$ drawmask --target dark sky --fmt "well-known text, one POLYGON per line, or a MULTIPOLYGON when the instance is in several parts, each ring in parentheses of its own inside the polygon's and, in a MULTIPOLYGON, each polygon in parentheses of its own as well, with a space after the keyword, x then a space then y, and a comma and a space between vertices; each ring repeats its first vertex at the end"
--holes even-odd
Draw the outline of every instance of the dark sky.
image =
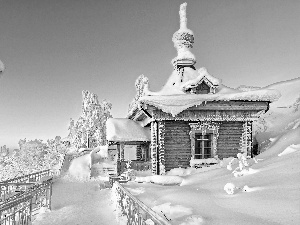
MULTIPOLYGON (((134 81, 142 73, 150 79, 150 90, 157 91, 165 83, 172 70, 170 62, 176 55, 176 51, 171 40, 174 32, 179 29, 179 6, 184 1, 134 0, 0 0, 0 59, 5 63, 6 69, 0 81, 0 145, 7 145, 12 148, 16 147, 20 138, 49 140, 57 135, 64 137, 69 133, 67 129, 70 118, 78 119, 81 109, 81 90, 88 90, 97 94, 100 100, 106 99, 113 103, 113 117, 125 117, 130 102, 135 94, 134 81)), ((205 67, 214 76, 221 79, 226 86, 235 87, 241 85, 264 86, 280 81, 292 79, 300 76, 300 0, 196 0, 187 2, 188 27, 195 32, 195 43, 192 51, 197 59, 196 68, 205 67)))

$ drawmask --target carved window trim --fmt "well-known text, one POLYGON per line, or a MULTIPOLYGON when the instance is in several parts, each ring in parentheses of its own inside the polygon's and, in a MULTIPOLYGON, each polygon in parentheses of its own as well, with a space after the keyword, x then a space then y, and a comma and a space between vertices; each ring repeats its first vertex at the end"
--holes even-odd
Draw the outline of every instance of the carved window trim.
POLYGON ((191 142, 191 149, 192 159, 195 159, 195 134, 200 133, 203 135, 208 134, 212 134, 212 147, 211 154, 212 158, 217 156, 217 141, 219 134, 219 132, 218 132, 220 124, 219 123, 211 122, 200 122, 196 123, 189 123, 191 130, 189 133, 191 142))

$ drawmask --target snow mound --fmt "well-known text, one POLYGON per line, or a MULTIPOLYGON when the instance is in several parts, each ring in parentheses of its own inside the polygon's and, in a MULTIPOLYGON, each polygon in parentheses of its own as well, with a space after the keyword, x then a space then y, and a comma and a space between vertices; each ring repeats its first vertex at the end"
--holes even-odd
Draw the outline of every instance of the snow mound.
POLYGON ((153 210, 169 220, 169 221, 171 220, 172 221, 182 217, 187 216, 192 214, 192 209, 181 205, 171 205, 171 203, 166 203, 152 207, 152 211, 153 210))
POLYGON ((286 81, 279 82, 268 86, 264 88, 271 89, 273 89, 278 91, 281 93, 281 97, 275 102, 270 104, 272 108, 283 107, 288 107, 292 105, 295 102, 296 98, 300 96, 300 88, 299 90, 300 84, 300 77, 298 78, 286 81))
POLYGON ((190 161, 190 166, 192 167, 203 164, 214 164, 218 163, 218 159, 213 158, 201 159, 193 159, 193 157, 190 161))
POLYGON ((251 192, 259 190, 262 190, 264 188, 258 187, 250 187, 246 185, 245 185, 242 190, 244 192, 251 192))
POLYGON ((263 159, 267 159, 271 157, 275 157, 279 154, 282 153, 283 150, 292 145, 299 145, 300 143, 300 127, 298 127, 298 128, 287 131, 283 134, 279 135, 270 145, 267 150, 260 154, 259 157, 263 159))
POLYGON ((106 146, 99 146, 93 149, 90 154, 91 154, 92 162, 98 161, 96 162, 103 161, 108 158, 108 145, 104 145, 106 146))
POLYGON ((233 173, 235 177, 239 177, 249 175, 254 174, 258 172, 259 172, 259 170, 250 168, 246 168, 240 171, 234 171, 233 173))
POLYGON ((237 188, 236 187, 233 183, 228 183, 224 186, 224 191, 225 189, 226 193, 231 195, 235 193, 237 188))
POLYGON ((137 195, 141 194, 145 192, 145 189, 142 187, 138 188, 125 188, 133 195, 137 195))
POLYGON ((208 166, 204 166, 200 168, 194 168, 190 167, 186 168, 176 168, 172 169, 166 173, 166 175, 173 176, 187 176, 191 175, 208 171, 215 169, 221 168, 219 164, 215 164, 215 165, 208 166))
POLYGON ((90 153, 85 155, 81 156, 72 160, 68 171, 70 176, 77 180, 81 181, 85 181, 90 179, 91 158, 91 157, 90 153))
POLYGON ((137 182, 143 182, 159 184, 164 185, 178 185, 182 183, 183 180, 184 179, 178 176, 164 175, 154 175, 152 176, 140 177, 136 177, 134 181, 137 182))
POLYGON ((277 155, 280 156, 281 156, 289 154, 294 152, 300 150, 300 144, 296 145, 293 144, 293 145, 288 146, 284 151, 277 155))
POLYGON ((182 225, 200 225, 204 223, 204 219, 200 216, 196 215, 191 215, 193 216, 188 217, 185 222, 179 224, 182 225))

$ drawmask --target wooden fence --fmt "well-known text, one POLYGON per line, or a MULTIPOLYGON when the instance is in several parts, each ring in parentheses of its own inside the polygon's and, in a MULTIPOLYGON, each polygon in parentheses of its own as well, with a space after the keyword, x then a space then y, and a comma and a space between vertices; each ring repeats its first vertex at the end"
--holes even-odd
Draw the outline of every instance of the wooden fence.
POLYGON ((26 225, 31 223, 32 219, 38 212, 41 207, 51 208, 52 183, 52 179, 50 169, 30 174, 20 177, 4 181, 0 183, 1 196, 0 197, 0 225, 26 225))
POLYGON ((144 225, 148 224, 155 225, 171 225, 171 223, 152 210, 152 209, 147 206, 141 201, 135 197, 128 191, 122 186, 120 184, 118 181, 115 181, 113 185, 113 194, 115 195, 117 207, 121 212, 121 215, 126 216, 127 220, 127 225, 144 225))

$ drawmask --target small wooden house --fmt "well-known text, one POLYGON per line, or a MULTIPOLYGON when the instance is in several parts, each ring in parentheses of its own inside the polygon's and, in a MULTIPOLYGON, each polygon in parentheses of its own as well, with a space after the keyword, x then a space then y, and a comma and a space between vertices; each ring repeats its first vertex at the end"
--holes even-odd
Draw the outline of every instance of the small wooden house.
MULTIPOLYGON (((150 156, 145 161, 151 161, 152 174, 162 174, 174 168, 180 167, 185 168, 196 164, 216 162, 219 158, 236 157, 237 153, 241 153, 252 156, 253 122, 263 113, 269 109, 269 103, 279 97, 277 92, 263 89, 245 92, 224 86, 219 79, 209 74, 205 68, 195 69, 196 58, 190 51, 194 42, 193 32, 187 28, 186 3, 180 6, 180 29, 173 36, 173 41, 178 53, 177 57, 172 60, 173 72, 161 90, 157 92, 151 92, 148 88, 148 79, 140 75, 136 83, 138 95, 130 106, 129 113, 127 119, 150 131, 150 140, 144 140, 143 146, 150 146, 150 156)), ((129 126, 127 132, 131 132, 129 126)))

